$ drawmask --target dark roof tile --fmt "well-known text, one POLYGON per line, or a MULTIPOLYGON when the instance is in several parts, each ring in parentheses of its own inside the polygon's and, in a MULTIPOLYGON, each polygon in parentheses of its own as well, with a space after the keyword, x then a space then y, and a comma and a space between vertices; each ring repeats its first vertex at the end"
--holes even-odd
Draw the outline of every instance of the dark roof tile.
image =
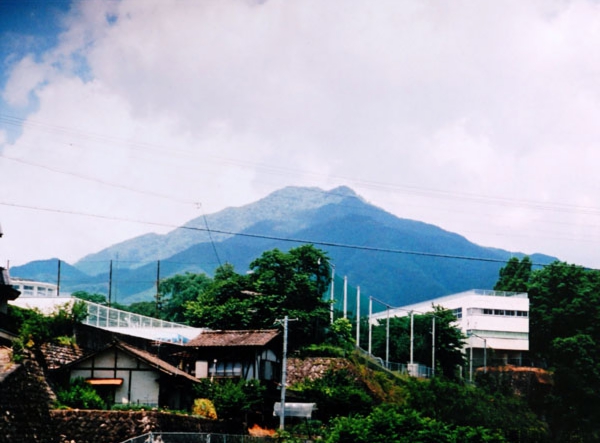
POLYGON ((199 347, 249 347, 264 346, 270 342, 279 335, 279 330, 216 330, 214 331, 203 331, 196 337, 187 343, 186 346, 199 347))

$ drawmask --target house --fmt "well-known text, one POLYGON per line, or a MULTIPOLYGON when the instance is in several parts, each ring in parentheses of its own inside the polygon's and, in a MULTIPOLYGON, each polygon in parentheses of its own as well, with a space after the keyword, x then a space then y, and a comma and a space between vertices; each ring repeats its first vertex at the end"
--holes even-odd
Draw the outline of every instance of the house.
POLYGON ((200 381, 192 376, 148 352, 121 341, 116 341, 105 348, 83 356, 69 363, 56 366, 56 371, 63 374, 63 382, 66 377, 71 380, 81 377, 94 387, 97 391, 109 405, 120 404, 140 404, 152 407, 167 407, 171 409, 188 409, 193 402, 194 396, 193 386, 200 381))
POLYGON ((394 308, 374 314, 370 318, 371 324, 386 319, 388 315, 392 317, 406 316, 413 312, 418 315, 433 311, 433 306, 440 306, 453 312, 456 318, 456 325, 467 338, 465 345, 465 349, 471 365, 482 366, 494 363, 523 365, 529 349, 529 301, 527 293, 522 293, 474 289, 468 291, 450 295, 398 308, 394 308))
POLYGON ((270 329, 268 330, 205 330, 185 345, 186 351, 185 355, 186 365, 197 378, 236 378, 248 380, 255 379, 270 381, 277 381, 280 377, 281 363, 278 356, 281 346, 280 331, 270 329))

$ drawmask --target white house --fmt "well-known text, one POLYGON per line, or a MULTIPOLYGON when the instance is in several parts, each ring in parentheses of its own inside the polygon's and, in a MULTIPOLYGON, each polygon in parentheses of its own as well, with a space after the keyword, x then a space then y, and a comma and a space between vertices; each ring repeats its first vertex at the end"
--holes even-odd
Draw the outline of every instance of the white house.
POLYGON ((525 356, 529 349, 529 301, 527 293, 520 293, 475 289, 464 292, 446 296, 398 308, 394 308, 371 315, 371 323, 386 319, 388 315, 392 317, 407 316, 411 311, 418 315, 434 311, 432 306, 440 306, 446 309, 452 310, 456 317, 456 324, 467 337, 465 349, 473 359, 476 366, 483 366, 485 357, 487 364, 499 360, 504 363, 521 365, 525 356))
POLYGON ((155 355, 123 342, 114 342, 108 347, 82 357, 66 365, 58 366, 57 371, 67 371, 70 379, 83 378, 98 391, 108 405, 133 403, 151 406, 166 406, 172 409, 184 409, 190 407, 193 401, 194 395, 193 385, 198 383, 198 379, 164 361, 155 355))

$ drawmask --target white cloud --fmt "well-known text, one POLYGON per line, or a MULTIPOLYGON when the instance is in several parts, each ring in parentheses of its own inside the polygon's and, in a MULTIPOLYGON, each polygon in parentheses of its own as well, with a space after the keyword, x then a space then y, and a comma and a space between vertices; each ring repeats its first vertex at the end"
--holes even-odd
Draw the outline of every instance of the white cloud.
MULTIPOLYGON (((246 203, 288 184, 332 186, 347 183, 371 201, 399 215, 435 223, 487 245, 555 254, 567 260, 600 265, 599 261, 581 245, 586 238, 599 241, 597 213, 584 208, 600 208, 595 168, 598 163, 600 57, 595 48, 600 21, 600 7, 592 1, 552 2, 379 2, 357 1, 177 2, 125 0, 119 2, 87 1, 76 3, 64 22, 58 46, 45 53, 26 57, 14 65, 2 96, 10 106, 24 107, 34 93, 39 103, 14 146, 3 143, 0 153, 48 168, 0 160, 0 175, 10 177, 9 194, 18 203, 178 225, 199 214, 195 202, 201 202, 205 212, 246 203)), ((94 220, 95 230, 82 228, 82 217, 43 213, 54 225, 56 244, 42 240, 31 225, 18 236, 36 238, 22 257, 61 255, 70 260, 156 226, 94 220), (76 231, 85 242, 67 235, 76 231)))

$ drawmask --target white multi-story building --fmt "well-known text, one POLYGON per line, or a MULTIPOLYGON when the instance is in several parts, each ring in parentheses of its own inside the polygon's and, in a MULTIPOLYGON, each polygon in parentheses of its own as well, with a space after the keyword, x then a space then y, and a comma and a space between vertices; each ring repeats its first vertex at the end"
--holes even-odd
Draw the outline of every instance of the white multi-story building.
POLYGON ((527 293, 520 293, 485 290, 471 290, 464 292, 446 296, 398 308, 392 308, 387 311, 372 314, 371 323, 386 319, 388 315, 392 317, 408 316, 411 311, 415 314, 423 314, 433 312, 433 306, 439 306, 452 311, 456 317, 456 324, 466 336, 465 350, 472 355, 477 367, 483 365, 485 357, 488 365, 494 360, 517 365, 521 365, 526 354, 529 349, 529 301, 527 293))

